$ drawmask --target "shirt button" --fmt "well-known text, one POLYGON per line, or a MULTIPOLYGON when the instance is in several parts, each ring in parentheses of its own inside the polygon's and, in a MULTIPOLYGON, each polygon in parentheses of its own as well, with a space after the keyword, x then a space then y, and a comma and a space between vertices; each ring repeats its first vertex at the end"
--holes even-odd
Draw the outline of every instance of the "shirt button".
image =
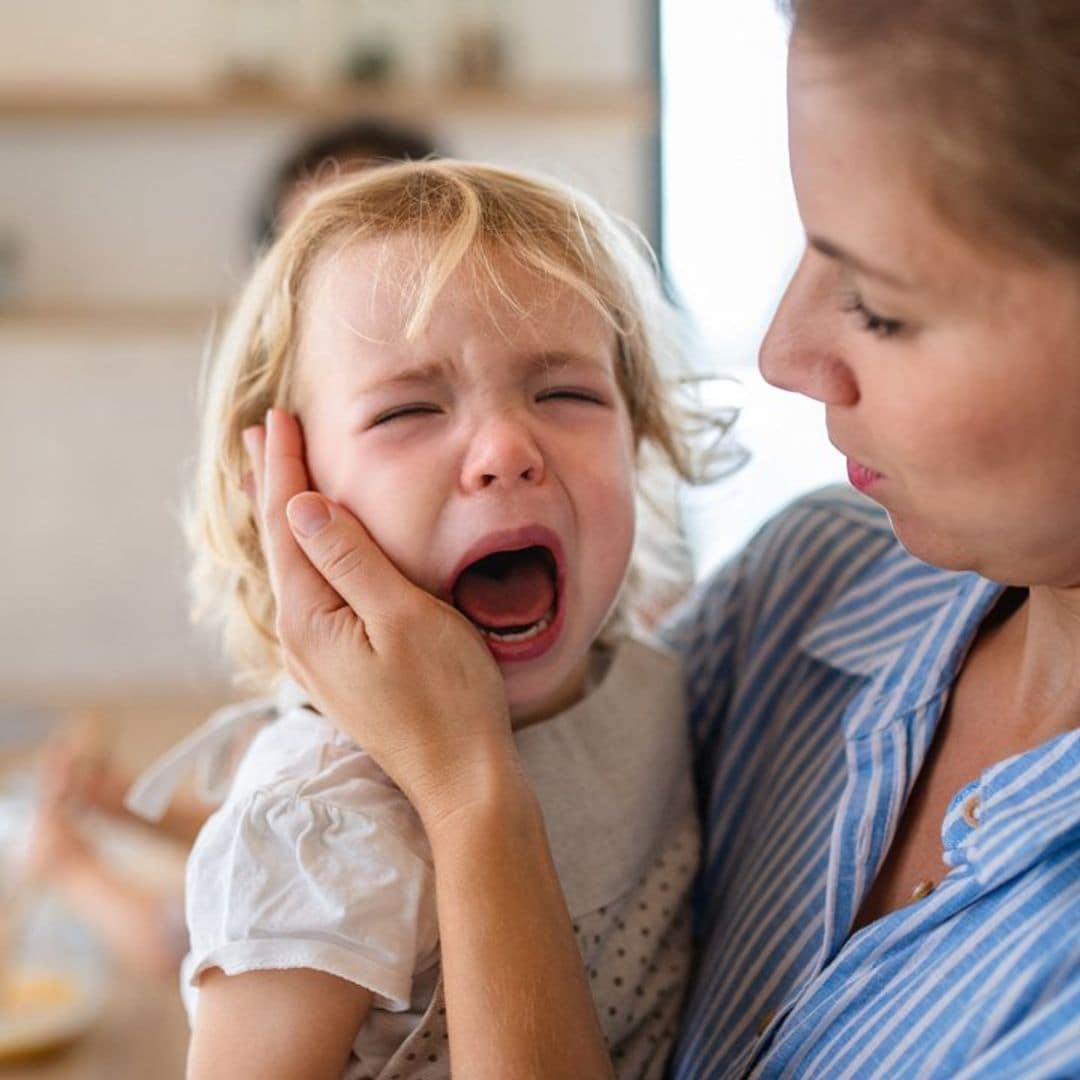
POLYGON ((928 879, 925 879, 918 882, 913 889, 908 901, 909 904, 918 902, 927 897, 935 888, 934 882, 928 879))
POLYGON ((973 829, 979 826, 978 812, 980 808, 980 798, 978 794, 972 794, 965 802, 962 809, 962 814, 966 823, 973 829))
POLYGON ((776 1010, 771 1009, 764 1012, 761 1016, 758 1023, 756 1031, 758 1038, 762 1037, 769 1027, 776 1015, 776 1010))

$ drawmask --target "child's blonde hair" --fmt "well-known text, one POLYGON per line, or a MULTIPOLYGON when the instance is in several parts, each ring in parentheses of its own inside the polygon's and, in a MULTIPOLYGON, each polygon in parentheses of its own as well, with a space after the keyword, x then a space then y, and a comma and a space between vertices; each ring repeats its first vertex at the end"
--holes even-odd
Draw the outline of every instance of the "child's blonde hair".
POLYGON ((266 685, 283 670, 275 628, 275 606, 253 508, 243 483, 249 468, 241 438, 243 429, 263 422, 268 407, 290 408, 301 298, 317 258, 360 241, 412 235, 424 244, 411 290, 407 337, 421 332, 441 291, 457 267, 467 263, 483 296, 490 288, 519 307, 502 276, 513 267, 571 287, 605 316, 615 332, 618 383, 629 413, 640 456, 665 462, 676 474, 690 479, 691 465, 660 375, 674 376, 682 362, 679 322, 662 293, 647 244, 633 231, 621 226, 593 200, 557 182, 486 165, 444 159, 381 167, 348 179, 317 196, 260 261, 226 325, 208 371, 196 482, 187 533, 194 552, 193 583, 195 618, 213 615, 222 625, 226 648, 244 682, 266 685))

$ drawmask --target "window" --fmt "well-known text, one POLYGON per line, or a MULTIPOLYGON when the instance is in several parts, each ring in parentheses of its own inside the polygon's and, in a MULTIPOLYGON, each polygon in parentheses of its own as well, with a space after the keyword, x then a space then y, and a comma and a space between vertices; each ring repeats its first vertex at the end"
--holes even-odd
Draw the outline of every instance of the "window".
POLYGON ((708 487, 687 493, 684 504, 699 573, 705 573, 731 554, 766 517, 799 493, 844 478, 844 461, 826 440, 821 405, 768 387, 756 373, 756 349, 802 248, 802 234, 788 174, 785 95, 786 25, 771 0, 730 0, 710 5, 691 0, 660 0, 660 51, 662 96, 662 228, 664 265, 678 297, 688 310, 701 337, 700 365, 738 377, 742 410, 737 432, 753 457, 739 473, 708 487))

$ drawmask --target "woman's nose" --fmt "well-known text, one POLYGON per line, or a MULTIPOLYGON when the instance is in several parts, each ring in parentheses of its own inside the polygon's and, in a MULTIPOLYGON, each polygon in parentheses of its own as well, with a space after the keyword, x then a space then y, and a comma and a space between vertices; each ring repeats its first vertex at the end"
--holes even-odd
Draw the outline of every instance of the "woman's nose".
POLYGON ((852 366, 844 359, 842 351, 845 337, 844 314, 836 304, 825 268, 814 264, 825 256, 805 253, 780 302, 759 350, 759 368, 765 380, 778 388, 793 391, 831 406, 852 406, 859 400, 859 388, 852 366))
POLYGON ((503 414, 489 417, 477 425, 471 436, 463 465, 462 484, 467 491, 477 491, 497 485, 538 484, 543 480, 545 471, 543 455, 524 417, 503 414))

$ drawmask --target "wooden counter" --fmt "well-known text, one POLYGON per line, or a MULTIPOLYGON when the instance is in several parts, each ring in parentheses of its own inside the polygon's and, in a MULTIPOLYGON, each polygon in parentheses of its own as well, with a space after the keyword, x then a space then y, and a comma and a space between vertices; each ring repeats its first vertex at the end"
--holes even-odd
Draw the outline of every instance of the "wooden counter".
POLYGON ((176 984, 117 972, 104 1015, 98 1024, 70 1045, 37 1057, 23 1059, 0 1065, 0 1080, 172 1080, 183 1080, 188 1037, 187 1022, 176 984))

